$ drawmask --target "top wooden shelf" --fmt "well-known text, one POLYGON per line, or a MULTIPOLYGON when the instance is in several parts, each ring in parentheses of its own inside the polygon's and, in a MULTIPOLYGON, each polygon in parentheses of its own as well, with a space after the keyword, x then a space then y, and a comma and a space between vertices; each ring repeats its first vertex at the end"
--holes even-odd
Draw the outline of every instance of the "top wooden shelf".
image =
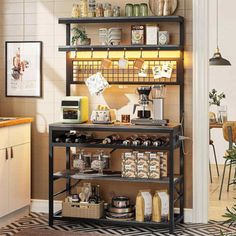
POLYGON ((174 15, 172 16, 158 16, 138 17, 93 17, 73 18, 59 18, 59 24, 69 24, 84 23, 82 24, 89 23, 124 23, 124 22, 128 23, 132 22, 136 23, 140 22, 138 23, 150 22, 148 23, 155 22, 176 22, 183 23, 184 21, 184 17, 180 16, 176 16, 174 15))

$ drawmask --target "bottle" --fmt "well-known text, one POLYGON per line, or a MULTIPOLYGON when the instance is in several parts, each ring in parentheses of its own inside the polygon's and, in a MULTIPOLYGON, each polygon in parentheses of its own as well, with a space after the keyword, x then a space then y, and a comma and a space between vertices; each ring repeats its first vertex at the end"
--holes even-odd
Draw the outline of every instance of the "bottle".
POLYGON ((120 140, 120 136, 116 134, 112 134, 114 135, 107 136, 102 142, 104 144, 110 144, 115 141, 119 141, 120 140))
POLYGON ((71 131, 67 132, 65 134, 65 142, 67 143, 71 143, 75 142, 75 133, 71 131))
POLYGON ((96 202, 97 204, 101 202, 100 191, 100 185, 97 185, 95 191, 95 193, 97 201, 96 202))
POLYGON ((152 217, 152 221, 157 222, 161 222, 161 210, 162 206, 161 205, 161 201, 160 197, 158 193, 158 191, 156 191, 154 196, 153 199, 153 204, 152 217))
POLYGON ((141 145, 142 141, 141 138, 137 137, 136 139, 132 141, 132 145, 137 146, 141 145))
POLYGON ((136 221, 143 222, 144 222, 144 200, 142 196, 141 192, 139 192, 136 198, 136 221))
POLYGON ((96 190, 96 186, 92 186, 92 194, 89 198, 88 202, 91 204, 96 204, 97 202, 96 190))

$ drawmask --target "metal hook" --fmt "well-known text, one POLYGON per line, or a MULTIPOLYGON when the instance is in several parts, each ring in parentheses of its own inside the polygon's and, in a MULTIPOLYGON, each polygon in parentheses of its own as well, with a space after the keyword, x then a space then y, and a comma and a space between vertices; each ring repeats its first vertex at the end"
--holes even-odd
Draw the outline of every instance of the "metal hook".
POLYGON ((93 52, 94 52, 92 47, 91 50, 91 59, 93 59, 93 52))
POLYGON ((74 58, 77 59, 77 49, 75 49, 75 53, 74 58))
POLYGON ((109 48, 107 48, 107 60, 109 57, 109 48))
POLYGON ((143 56, 143 48, 140 48, 140 58, 144 57, 143 56))
POLYGON ((126 48, 124 48, 124 55, 123 56, 125 60, 126 57, 126 48))

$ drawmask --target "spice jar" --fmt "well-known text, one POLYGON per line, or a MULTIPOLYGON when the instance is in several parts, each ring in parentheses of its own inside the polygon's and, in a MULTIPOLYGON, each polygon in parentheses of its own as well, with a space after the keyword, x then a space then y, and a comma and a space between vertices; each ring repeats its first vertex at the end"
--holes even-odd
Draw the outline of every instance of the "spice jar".
POLYGON ((133 4, 128 3, 127 5, 126 3, 125 10, 125 16, 126 16, 130 17, 133 16, 133 4))
POLYGON ((80 0, 79 6, 81 15, 81 17, 87 17, 88 15, 88 4, 87 0, 80 0))
POLYGON ((95 17, 96 4, 96 0, 89 0, 89 8, 88 17, 95 17))
POLYGON ((120 17, 120 7, 118 6, 114 6, 113 9, 113 17, 120 17))
POLYGON ((72 13, 72 17, 75 18, 79 17, 80 15, 79 5, 77 4, 73 4, 72 13))
POLYGON ((104 12, 103 5, 100 3, 99 2, 96 6, 96 17, 103 17, 104 16, 104 12))
POLYGON ((113 16, 113 12, 111 6, 111 4, 107 3, 105 3, 104 8, 104 17, 112 17, 113 16))

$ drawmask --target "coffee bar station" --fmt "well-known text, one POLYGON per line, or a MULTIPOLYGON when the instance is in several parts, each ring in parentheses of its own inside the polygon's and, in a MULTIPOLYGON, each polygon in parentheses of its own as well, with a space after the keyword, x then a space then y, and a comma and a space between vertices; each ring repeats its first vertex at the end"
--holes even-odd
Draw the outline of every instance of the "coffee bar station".
POLYGON ((49 225, 53 225, 54 220, 77 220, 81 222, 96 222, 105 224, 134 225, 157 227, 169 227, 170 234, 174 232, 176 224, 184 222, 184 155, 183 151, 184 101, 184 68, 183 64, 184 36, 184 18, 180 16, 169 15, 151 16, 121 16, 116 16, 59 18, 59 23, 66 25, 66 46, 59 46, 59 51, 66 52, 67 64, 66 97, 62 98, 61 103, 62 118, 60 123, 54 123, 49 126, 49 225), (136 24, 131 27, 131 44, 122 45, 120 41, 121 30, 113 27, 111 31, 98 29, 100 45, 76 45, 71 43, 71 37, 74 25, 95 24, 99 27, 106 23, 125 24, 136 24), (90 111, 91 103, 91 96, 102 96, 104 91, 109 91, 109 87, 119 85, 135 87, 136 100, 129 112, 118 116, 116 107, 111 108, 106 104, 99 104, 90 111), (165 117, 165 100, 170 86, 177 86, 179 90, 179 123, 172 123, 170 118, 165 117), (123 185, 132 184, 141 184, 140 190, 135 193, 136 198, 116 192, 108 198, 104 187, 103 182, 123 185), (177 28, 179 42, 171 44, 171 32, 168 33, 168 39, 165 43, 159 41, 155 31, 150 30, 150 24, 157 25, 173 24, 177 28), (57 161, 56 149, 65 150, 65 170, 56 170, 55 165, 57 161), (71 86, 85 86, 90 96, 73 96, 71 86), (55 193, 56 181, 65 180, 65 188, 55 193), (56 213, 54 207, 54 200, 62 200, 62 209, 56 213), (144 188, 145 184, 156 185, 157 189, 144 188), (105 52, 107 57, 99 57, 97 52, 105 52), (150 32, 154 32, 154 45, 151 39, 150 32), (110 56, 115 52, 123 57, 110 56), (107 35, 110 41, 104 40, 107 35))

